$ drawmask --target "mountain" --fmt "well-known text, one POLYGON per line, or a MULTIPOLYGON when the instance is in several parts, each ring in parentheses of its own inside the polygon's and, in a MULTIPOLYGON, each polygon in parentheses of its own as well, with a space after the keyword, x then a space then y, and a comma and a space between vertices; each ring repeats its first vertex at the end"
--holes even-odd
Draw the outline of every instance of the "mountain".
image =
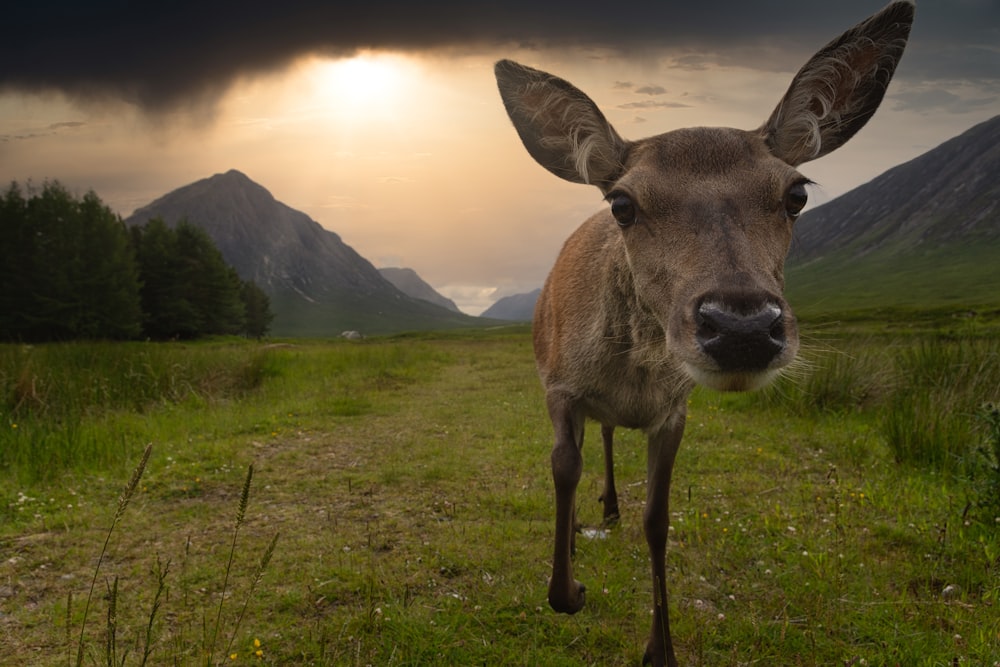
POLYGON ((378 269, 379 273, 398 289, 410 297, 431 302, 455 312, 461 312, 456 304, 450 299, 443 296, 421 278, 413 269, 388 267, 378 269))
POLYGON ((405 295, 383 277, 374 266, 342 241, 338 235, 327 230, 306 215, 274 199, 268 191, 238 171, 231 170, 180 188, 137 210, 124 221, 129 225, 140 225, 157 216, 171 226, 184 219, 206 230, 228 262, 244 280, 252 280, 269 295, 275 315, 271 333, 281 336, 334 336, 349 328, 367 334, 476 325, 478 319, 405 295))
POLYGON ((891 169, 867 183, 803 215, 796 224, 792 248, 785 266, 788 298, 799 312, 893 306, 922 307, 973 307, 1000 303, 1000 115, 976 126, 920 156, 891 169))
POLYGON ((532 321, 534 308, 541 291, 539 288, 529 293, 517 294, 501 298, 482 313, 480 317, 503 320, 516 321, 532 321))

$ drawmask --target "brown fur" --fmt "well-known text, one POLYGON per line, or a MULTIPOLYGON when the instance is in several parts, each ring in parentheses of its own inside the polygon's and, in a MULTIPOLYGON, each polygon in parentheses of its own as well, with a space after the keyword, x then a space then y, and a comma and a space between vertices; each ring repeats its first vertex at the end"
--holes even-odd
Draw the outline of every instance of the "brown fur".
POLYGON ((795 167, 841 146, 868 120, 878 106, 905 45, 913 15, 912 3, 896 2, 827 45, 802 68, 768 121, 756 131, 704 127, 680 130, 633 142, 622 140, 588 96, 555 76, 508 61, 497 62, 496 73, 503 102, 528 152, 560 178, 598 186, 613 206, 593 216, 568 238, 544 286, 535 310, 534 349, 556 438, 551 458, 556 495, 556 524, 549 601, 554 610, 573 614, 584 606, 586 588, 573 578, 571 558, 575 536, 575 494, 581 471, 584 422, 588 418, 601 422, 606 464, 605 521, 618 518, 612 466, 612 436, 615 426, 641 429, 648 437, 648 481, 644 528, 651 556, 654 614, 643 662, 676 667, 666 606, 665 565, 670 477, 684 427, 687 397, 696 382, 724 391, 756 389, 769 381, 795 357, 799 342, 794 315, 782 296, 784 262, 807 180, 795 167))

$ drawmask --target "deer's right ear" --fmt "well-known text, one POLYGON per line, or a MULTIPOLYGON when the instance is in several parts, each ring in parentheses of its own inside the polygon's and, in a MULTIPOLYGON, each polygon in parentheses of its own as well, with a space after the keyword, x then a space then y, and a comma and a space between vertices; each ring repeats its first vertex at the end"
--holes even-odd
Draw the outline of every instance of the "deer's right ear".
POLYGON ((562 79, 508 60, 496 62, 495 71, 499 90, 508 114, 527 150, 536 161, 555 175, 572 182, 593 184, 605 191, 621 175, 628 144, 618 135, 592 100, 578 89, 562 79))
POLYGON ((831 42, 810 59, 796 75, 785 95, 761 131, 774 154, 792 166, 821 157, 842 145, 867 123, 880 104, 905 47, 914 16, 914 6, 911 0, 901 0, 893 3, 831 42))

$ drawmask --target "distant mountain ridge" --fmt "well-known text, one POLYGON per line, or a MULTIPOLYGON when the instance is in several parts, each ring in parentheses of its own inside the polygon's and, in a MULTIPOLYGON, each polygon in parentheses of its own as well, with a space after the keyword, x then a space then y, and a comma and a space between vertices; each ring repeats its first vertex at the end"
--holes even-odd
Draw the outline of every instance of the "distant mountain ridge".
POLYGON ((807 212, 796 222, 793 242, 786 266, 787 293, 796 309, 832 310, 892 306, 927 307, 1000 303, 1000 116, 996 116, 821 206, 807 212))
POLYGON ((291 290, 311 301, 322 300, 324 291, 347 285, 366 294, 385 289, 384 282, 373 266, 343 242, 338 235, 323 228, 304 214, 279 202, 264 188, 237 170, 230 170, 176 189, 135 212, 126 219, 126 224, 142 224, 152 217, 160 217, 171 226, 184 218, 208 231, 225 258, 244 279, 250 279, 269 292, 291 290))
POLYGON ((529 321, 533 319, 534 308, 541 291, 540 288, 530 292, 502 297, 481 314, 481 317, 512 321, 529 321))
POLYGON ((379 273, 403 293, 415 298, 425 300, 455 312, 461 312, 455 302, 440 294, 430 285, 423 280, 413 269, 408 268, 386 267, 378 269, 379 273))
POLYGON ((927 242, 943 243, 958 239, 1000 240, 1000 116, 996 116, 910 161, 892 168, 869 182, 803 215, 796 225, 795 240, 789 259, 790 263, 797 264, 834 252, 850 251, 853 255, 863 255, 886 245, 898 245, 911 248, 927 242))
POLYGON ((385 279, 373 265, 335 235, 304 214, 276 200, 267 190, 235 169, 176 189, 135 212, 124 221, 130 225, 142 224, 156 216, 172 226, 184 219, 206 230, 225 258, 244 280, 252 280, 270 295, 275 318, 271 331, 276 335, 334 336, 349 328, 368 333, 385 333, 410 329, 446 328, 476 325, 476 319, 406 295, 385 279))

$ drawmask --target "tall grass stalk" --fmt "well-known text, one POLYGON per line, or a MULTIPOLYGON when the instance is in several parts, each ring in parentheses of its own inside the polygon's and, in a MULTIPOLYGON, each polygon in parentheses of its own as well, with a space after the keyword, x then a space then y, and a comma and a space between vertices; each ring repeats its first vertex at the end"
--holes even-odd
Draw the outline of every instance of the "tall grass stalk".
POLYGON ((100 570, 107 552, 110 541, 116 527, 120 521, 141 479, 152 450, 151 442, 146 447, 140 460, 127 484, 120 495, 116 510, 109 528, 95 568, 85 604, 81 624, 77 650, 76 667, 80 667, 83 663, 84 641, 87 619, 94 591, 100 570))
MULTIPOLYGON (((223 609, 229 586, 239 533, 245 521, 253 475, 253 465, 250 465, 243 485, 221 591, 219 604, 215 611, 215 625, 210 624, 207 613, 202 618, 202 652, 207 666, 215 665, 214 652, 221 629, 223 609)), ((69 662, 79 667, 83 664, 87 620, 94 590, 112 536, 141 478, 151 452, 150 444, 121 495, 92 578, 77 640, 75 664, 71 651, 69 662)), ((158 556, 155 568, 156 587, 144 630, 137 630, 135 647, 141 647, 141 656, 135 659, 141 667, 149 663, 154 653, 154 635, 160 610, 166 596, 167 578, 170 571, 170 561, 163 563, 158 556)), ((119 579, 116 575, 107 585, 107 608, 103 658, 108 667, 125 665, 129 658, 129 648, 122 652, 119 642, 120 628, 119 615, 119 579)), ((257 564, 247 594, 228 639, 226 655, 230 653, 249 604, 274 553, 278 538, 276 533, 257 564)), ((72 597, 70 593, 67 603, 67 645, 71 647, 72 597)), ((184 650, 179 644, 175 660, 184 650)), ((188 602, 185 595, 181 602, 188 602)), ((185 552, 190 545, 190 537, 185 552)))
POLYGON ((72 617, 73 595, 71 590, 67 596, 66 614, 65 621, 66 634, 65 639, 67 650, 67 664, 72 666, 73 662, 72 648, 73 644, 72 639, 72 617))
MULTIPOLYGON (((112 583, 108 585, 108 605, 106 627, 106 640, 105 655, 107 667, 115 667, 119 664, 117 655, 118 651, 117 642, 117 629, 118 621, 117 617, 118 587, 119 577, 115 576, 112 583)), ((125 656, 121 659, 124 665, 125 656)))
POLYGON ((168 574, 170 566, 169 559, 165 565, 157 558, 156 574, 157 582, 157 587, 152 604, 145 633, 143 645, 143 655, 140 663, 140 667, 144 667, 147 663, 152 653, 153 639, 153 633, 156 617, 162 602, 162 598, 166 588, 166 578, 168 574))
POLYGON ((206 664, 210 666, 213 662, 214 652, 221 624, 221 619, 231 571, 236 549, 236 545, 240 529, 243 524, 248 503, 253 473, 253 465, 249 464, 247 473, 242 490, 237 512, 227 564, 212 636, 208 649, 206 664))
POLYGON ((279 535, 276 533, 272 539, 260 560, 254 574, 248 591, 236 620, 225 652, 226 656, 230 654, 240 626, 245 616, 250 601, 273 555, 279 535))

